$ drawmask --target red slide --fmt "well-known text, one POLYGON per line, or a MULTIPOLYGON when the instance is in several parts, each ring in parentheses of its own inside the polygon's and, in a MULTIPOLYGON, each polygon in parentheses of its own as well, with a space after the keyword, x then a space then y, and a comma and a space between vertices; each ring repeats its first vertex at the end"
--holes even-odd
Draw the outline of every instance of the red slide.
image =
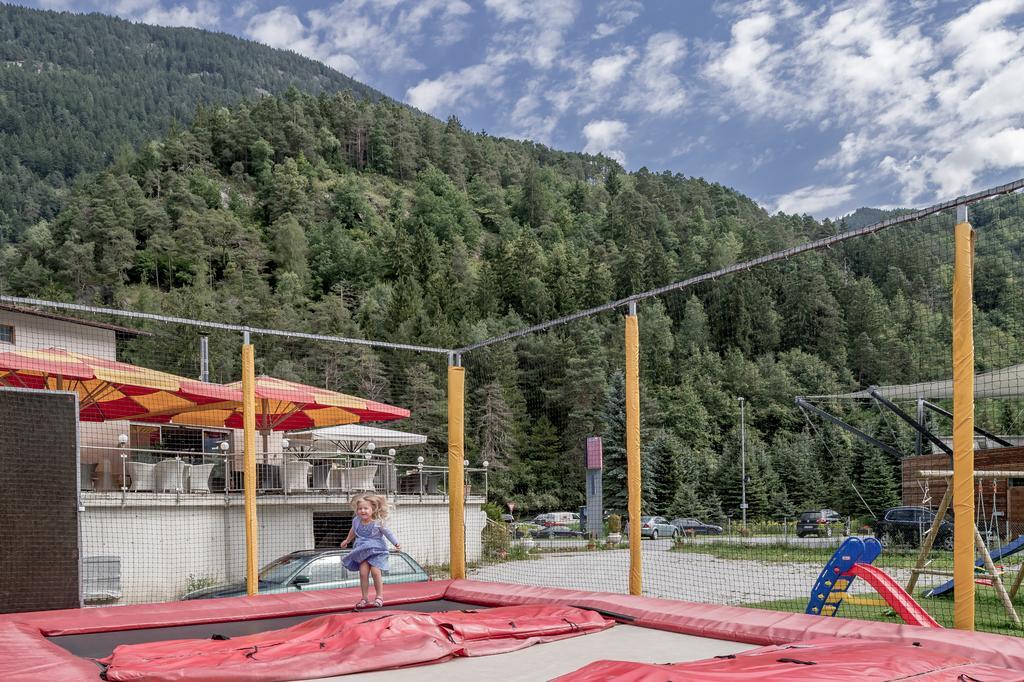
POLYGON ((860 577, 873 587, 907 624, 937 628, 942 627, 886 572, 872 565, 863 563, 856 563, 847 574, 860 577))

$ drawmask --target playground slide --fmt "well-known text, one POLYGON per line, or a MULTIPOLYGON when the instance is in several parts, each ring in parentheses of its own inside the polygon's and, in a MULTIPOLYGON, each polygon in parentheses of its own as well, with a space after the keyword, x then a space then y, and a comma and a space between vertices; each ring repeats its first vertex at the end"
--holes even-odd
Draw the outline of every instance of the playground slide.
POLYGON ((881 569, 870 564, 862 563, 857 563, 850 570, 849 574, 862 579, 874 588, 885 600, 888 604, 907 624, 931 627, 941 627, 890 575, 881 569))
MULTIPOLYGON (((1024 550, 1024 534, 1020 537, 997 550, 990 553, 992 560, 997 561, 1003 558, 1024 550)), ((949 580, 926 593, 924 597, 936 597, 953 591, 953 581, 949 580)), ((984 566, 984 560, 980 558, 975 561, 975 566, 980 568, 984 566)))

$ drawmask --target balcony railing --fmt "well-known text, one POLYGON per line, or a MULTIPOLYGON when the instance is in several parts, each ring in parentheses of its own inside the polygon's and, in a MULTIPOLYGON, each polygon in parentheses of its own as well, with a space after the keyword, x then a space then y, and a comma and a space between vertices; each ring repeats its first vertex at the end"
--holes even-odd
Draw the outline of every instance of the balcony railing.
MULTIPOLYGON (((449 496, 448 467, 423 464, 396 464, 393 456, 386 454, 360 453, 286 452, 257 453, 256 488, 259 495, 308 495, 331 494, 350 496, 364 491, 391 496, 449 496)), ((238 454, 155 449, 100 447, 82 447, 81 474, 81 490, 121 494, 124 499, 137 494, 208 495, 212 494, 235 495, 244 493, 245 474, 238 454)), ((465 496, 487 496, 488 468, 465 467, 465 496)))

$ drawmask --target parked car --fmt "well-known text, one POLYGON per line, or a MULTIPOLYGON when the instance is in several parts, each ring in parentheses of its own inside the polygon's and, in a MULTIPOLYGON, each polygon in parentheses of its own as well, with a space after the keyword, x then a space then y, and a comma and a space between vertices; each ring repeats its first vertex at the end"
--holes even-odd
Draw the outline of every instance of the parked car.
POLYGON ((540 539, 573 538, 580 538, 585 535, 582 531, 573 529, 566 526, 553 525, 534 529, 531 533, 532 537, 540 539))
POLYGON ((537 515, 531 522, 541 526, 567 526, 580 523, 580 514, 571 512, 550 512, 537 515))
POLYGON ((798 537, 802 538, 812 534, 821 537, 831 537, 835 534, 845 533, 845 518, 836 511, 825 508, 801 512, 797 521, 796 532, 798 537))
MULTIPOLYGON (((657 516, 641 516, 641 537, 649 537, 656 540, 660 537, 669 537, 674 538, 678 536, 680 532, 678 528, 667 520, 665 517, 657 516)), ((628 536, 629 532, 629 525, 627 521, 625 525, 624 533, 628 536)))
MULTIPOLYGON (((936 515, 936 510, 921 506, 901 506, 888 509, 874 524, 874 535, 884 544, 890 541, 913 546, 919 545, 921 540, 930 529, 936 515)), ((954 525, 951 517, 948 513, 940 522, 934 546, 951 551, 953 547, 953 531, 954 525)))
POLYGON ((722 534, 723 528, 717 525, 706 523, 694 518, 677 518, 671 522, 682 534, 699 535, 717 535, 722 534))
MULTIPOLYGON (((267 594, 354 587, 359 585, 358 571, 350 571, 343 566, 342 559, 351 550, 345 549, 328 549, 324 550, 301 550, 282 556, 264 567, 259 573, 258 593, 267 594)), ((382 576, 386 584, 430 581, 430 577, 419 563, 404 552, 391 552, 388 571, 382 576)), ((244 596, 247 592, 245 582, 203 588, 189 593, 182 597, 183 600, 201 599, 236 596, 244 596)))

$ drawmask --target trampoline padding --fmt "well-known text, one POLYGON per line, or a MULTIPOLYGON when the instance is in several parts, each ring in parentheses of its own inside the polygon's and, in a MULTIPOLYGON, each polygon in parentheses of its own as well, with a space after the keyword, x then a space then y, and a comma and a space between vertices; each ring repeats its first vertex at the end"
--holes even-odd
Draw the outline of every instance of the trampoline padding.
POLYGON ((956 682, 975 680, 987 682, 1014 682, 1022 679, 1022 673, 1011 669, 977 664, 967 658, 931 651, 923 647, 866 640, 853 641, 834 638, 804 641, 798 644, 765 647, 733 655, 670 665, 656 665, 626 661, 597 661, 571 673, 555 678, 554 682, 671 682, 681 680, 701 680, 707 682, 765 682, 769 680, 791 682, 831 682, 835 680, 854 679, 866 682, 905 679, 956 682))
POLYGON ((902 645, 923 644, 930 650, 1000 667, 1024 671, 1024 639, 994 634, 850 619, 831 618, 804 614, 625 595, 464 580, 455 580, 448 588, 445 598, 491 606, 533 603, 572 604, 633 617, 632 624, 691 635, 761 645, 777 645, 824 637, 840 637, 852 642, 867 639, 902 645))
MULTIPOLYGON (((351 609, 361 596, 358 588, 335 589, 215 599, 194 600, 97 608, 58 610, 4 615, 0 617, 0 622, 18 622, 28 625, 34 625, 46 636, 54 636, 250 620, 329 613, 351 609)), ((386 596, 390 603, 411 603, 438 600, 443 598, 450 581, 432 581, 426 582, 388 585, 386 596)))
POLYGON ((70 652, 42 638, 37 627, 13 622, 0 622, 0 679, 9 682, 15 681, 80 682, 84 680, 98 679, 98 669, 94 663, 74 655, 70 652))
POLYGON ((560 606, 514 606, 482 610, 470 613, 456 612, 425 613, 372 610, 318 617, 288 628, 225 640, 175 640, 120 646, 101 663, 107 664, 106 679, 112 682, 143 680, 150 682, 228 682, 242 679, 252 682, 313 679, 438 662, 456 656, 480 656, 510 652, 537 644, 596 632, 612 626, 613 622, 592 611, 560 606))

